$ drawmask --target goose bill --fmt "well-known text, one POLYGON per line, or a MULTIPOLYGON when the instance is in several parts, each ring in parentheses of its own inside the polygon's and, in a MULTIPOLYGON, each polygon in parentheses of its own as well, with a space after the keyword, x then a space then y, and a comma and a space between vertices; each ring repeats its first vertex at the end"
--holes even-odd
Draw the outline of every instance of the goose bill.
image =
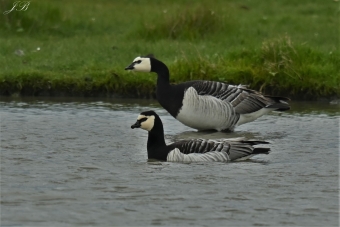
POLYGON ((134 62, 132 63, 128 66, 124 69, 126 70, 133 70, 134 68, 135 63, 134 62))
POLYGON ((136 123, 132 125, 131 126, 132 129, 136 128, 140 128, 141 127, 141 123, 138 121, 136 121, 136 123))

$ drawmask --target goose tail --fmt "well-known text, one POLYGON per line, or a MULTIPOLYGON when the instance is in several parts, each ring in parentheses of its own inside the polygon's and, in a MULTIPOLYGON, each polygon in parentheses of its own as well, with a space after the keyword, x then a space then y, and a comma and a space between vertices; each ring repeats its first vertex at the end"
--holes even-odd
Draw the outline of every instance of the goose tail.
MULTIPOLYGON (((269 154, 270 152, 270 148, 269 148, 258 147, 254 148, 251 154, 253 155, 260 154, 269 154)), ((271 143, 266 141, 252 140, 245 140, 247 141, 242 141, 243 144, 247 144, 252 146, 256 145, 265 144, 269 144, 271 143)))
POLYGON ((264 96, 274 102, 266 106, 266 108, 275 109, 275 111, 285 111, 290 110, 290 104, 289 106, 288 101, 290 101, 290 99, 285 97, 272 96, 268 96, 266 95, 264 96))
POLYGON ((270 148, 254 148, 253 152, 252 153, 253 155, 262 154, 269 154, 270 152, 270 148))
POLYGON ((238 141, 234 140, 235 141, 230 141, 230 145, 229 156, 231 161, 237 161, 246 160, 257 154, 269 154, 270 148, 260 147, 254 147, 254 145, 266 144, 270 143, 265 141, 249 140, 242 140, 238 141))

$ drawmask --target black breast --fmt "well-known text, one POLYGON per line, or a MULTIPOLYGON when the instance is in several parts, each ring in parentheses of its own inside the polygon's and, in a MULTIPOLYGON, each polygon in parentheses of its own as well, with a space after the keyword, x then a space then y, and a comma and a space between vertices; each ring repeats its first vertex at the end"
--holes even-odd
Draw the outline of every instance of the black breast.
POLYGON ((176 85, 171 85, 167 88, 160 86, 157 87, 156 93, 156 97, 161 106, 169 112, 172 116, 176 118, 179 111, 182 107, 182 102, 184 97, 184 93, 186 89, 196 82, 197 81, 190 81, 188 82, 183 83, 176 85))

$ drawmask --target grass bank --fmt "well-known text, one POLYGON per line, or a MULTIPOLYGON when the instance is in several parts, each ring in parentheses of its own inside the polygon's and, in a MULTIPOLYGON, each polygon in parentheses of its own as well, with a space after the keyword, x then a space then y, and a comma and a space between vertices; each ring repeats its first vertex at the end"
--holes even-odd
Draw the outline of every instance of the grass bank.
MULTIPOLYGON (((205 79, 222 81, 235 84, 247 84, 252 88, 268 94, 289 96, 294 99, 311 99, 340 97, 340 89, 339 12, 339 2, 333 1, 324 2, 305 0, 298 1, 286 0, 267 2, 258 0, 228 1, 191 1, 187 0, 165 1, 148 0, 118 1, 103 0, 94 2, 89 0, 61 1, 36 0, 31 2, 26 11, 13 11, 0 17, 0 95, 91 96, 154 97, 156 76, 152 74, 127 72, 123 69, 137 56, 152 53, 159 59, 166 63, 170 69, 172 82, 177 83, 188 80, 205 79)), ((1 1, 1 12, 13 8, 12 1, 1 1)))

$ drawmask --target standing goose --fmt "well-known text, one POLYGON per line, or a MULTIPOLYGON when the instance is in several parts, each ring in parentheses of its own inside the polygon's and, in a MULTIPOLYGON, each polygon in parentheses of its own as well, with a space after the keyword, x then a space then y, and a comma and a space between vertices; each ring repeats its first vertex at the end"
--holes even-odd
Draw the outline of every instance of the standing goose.
POLYGON ((155 159, 163 161, 178 162, 183 162, 187 163, 191 162, 214 161, 224 162, 238 160, 245 160, 257 154, 268 154, 270 149, 268 148, 254 148, 253 145, 262 144, 268 144, 268 142, 262 141, 248 141, 240 139, 225 139, 220 141, 201 139, 182 140, 168 145, 165 144, 163 125, 161 120, 157 114, 153 111, 147 111, 141 113, 138 117, 136 123, 131 126, 132 129, 137 128, 141 128, 148 131, 147 151, 148 155, 148 159, 155 159))
POLYGON ((204 81, 200 80, 194 81, 190 81, 175 85, 170 85, 169 80, 169 71, 167 66, 162 62, 152 57, 136 57, 133 61, 125 70, 130 70, 142 72, 154 72, 158 74, 156 96, 161 106, 167 110, 171 115, 182 123, 194 129, 203 130, 231 131, 237 126, 254 120, 271 111, 283 111, 291 109, 287 102, 290 99, 282 97, 275 97, 264 95, 256 91, 248 89, 242 85, 237 86, 215 81, 204 81))

